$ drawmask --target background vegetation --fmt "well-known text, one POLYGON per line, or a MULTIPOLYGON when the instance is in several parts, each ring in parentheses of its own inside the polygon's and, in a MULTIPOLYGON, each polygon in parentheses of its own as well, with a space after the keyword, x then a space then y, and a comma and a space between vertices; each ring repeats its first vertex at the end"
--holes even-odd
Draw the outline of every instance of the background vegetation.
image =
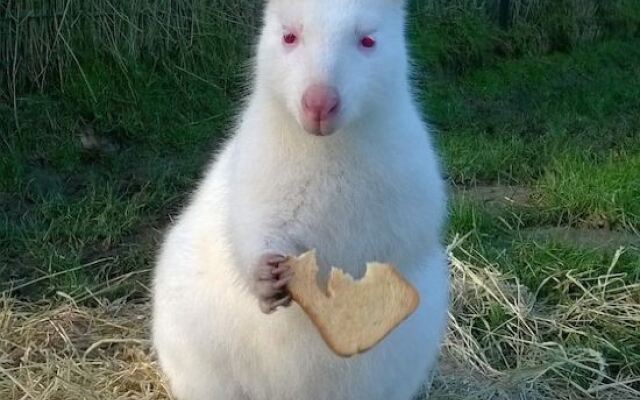
MULTIPOLYGON (((473 371, 484 376, 472 385, 490 384, 478 399, 515 389, 526 398, 640 398, 640 232, 640 0, 414 0, 409 3, 411 49, 415 62, 415 79, 445 163, 453 194, 449 235, 456 296, 447 353, 455 367, 473 362, 473 371)), ((246 84, 251 46, 260 23, 260 2, 217 0, 93 0, 6 0, 0 3, 0 286, 5 299, 0 310, 0 328, 16 338, 0 346, 0 397, 19 398, 25 392, 42 390, 16 349, 43 342, 37 335, 27 343, 34 316, 45 314, 38 304, 67 316, 69 309, 56 307, 73 299, 75 317, 104 319, 113 303, 144 307, 150 268, 162 229, 180 208, 228 126, 246 84), (4 363, 1 352, 13 355, 4 363)), ((445 397, 449 389, 466 398, 443 377, 436 382, 445 397)), ((61 361, 46 353, 52 369, 61 361)), ((117 326, 127 326, 118 313, 117 326)))

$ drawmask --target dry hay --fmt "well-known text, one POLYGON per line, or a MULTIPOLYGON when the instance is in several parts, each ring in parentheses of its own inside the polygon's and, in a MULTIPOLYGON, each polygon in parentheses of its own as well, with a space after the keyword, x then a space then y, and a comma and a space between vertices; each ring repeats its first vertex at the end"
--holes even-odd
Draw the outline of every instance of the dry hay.
MULTIPOLYGON (((614 347, 608 340, 603 328, 627 333, 629 340, 640 340, 635 334, 640 326, 640 284, 628 285, 625 281, 626 275, 613 273, 622 249, 615 254, 607 275, 594 277, 587 273, 576 275, 550 276, 545 284, 560 288, 572 301, 558 304, 545 304, 537 293, 533 293, 513 276, 500 273, 496 267, 476 253, 461 251, 465 259, 450 257, 453 279, 453 296, 449 332, 445 345, 445 358, 434 386, 436 399, 490 399, 500 400, 523 399, 608 399, 623 400, 640 399, 640 377, 628 368, 620 368, 616 376, 611 376, 606 357, 592 347, 574 345, 561 341, 567 338, 584 338, 601 348, 614 347), (499 314, 500 323, 489 322, 494 314, 499 314)), ((462 250, 458 239, 452 246, 462 250)))
POLYGON ((0 305, 0 399, 62 400, 81 399, 167 399, 166 392, 153 362, 149 345, 147 323, 149 308, 146 304, 120 305, 108 305, 98 308, 77 307, 71 303, 58 306, 21 304, 5 299, 0 305))
POLYGON ((170 60, 170 64, 179 70, 185 68, 190 69, 201 62, 202 54, 219 51, 218 57, 224 57, 220 46, 227 44, 221 38, 230 29, 242 34, 255 31, 262 3, 253 1, 223 0, 89 0, 85 1, 63 0, 1 0, 0 5, 0 100, 6 95, 12 100, 30 91, 30 87, 45 89, 53 83, 64 84, 69 75, 83 79, 91 95, 95 96, 87 73, 94 62, 104 63, 105 57, 123 70, 128 70, 127 63, 133 60, 151 60, 152 64, 170 60))
MULTIPOLYGON (((608 325, 623 330, 638 328, 640 323, 639 286, 624 284, 623 276, 612 274, 598 278, 574 277, 561 284, 571 286, 576 301, 569 305, 545 306, 512 276, 505 275, 477 255, 463 252, 465 260, 452 256, 453 296, 450 330, 444 349, 444 359, 432 387, 432 399, 536 399, 587 399, 591 398, 625 400, 640 399, 639 378, 623 368, 618 376, 609 376, 605 357, 595 349, 572 346, 548 338, 561 338, 567 335, 593 335, 592 322, 605 319, 608 325), (485 321, 495 308, 501 309, 501 324, 493 327, 485 321), (484 336, 477 333, 484 330, 484 336)), ((104 304, 95 308, 78 307, 70 300, 63 305, 25 304, 6 298, 0 301, 0 400, 127 399, 168 399, 165 386, 157 371, 148 340, 149 304, 104 304)))

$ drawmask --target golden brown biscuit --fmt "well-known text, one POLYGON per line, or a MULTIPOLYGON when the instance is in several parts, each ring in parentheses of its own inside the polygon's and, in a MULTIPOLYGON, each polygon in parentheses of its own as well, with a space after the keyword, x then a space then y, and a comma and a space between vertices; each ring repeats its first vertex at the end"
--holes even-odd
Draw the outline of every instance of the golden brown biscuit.
POLYGON ((348 357, 367 351, 378 343, 405 319, 415 311, 419 302, 419 296, 415 288, 404 279, 391 264, 369 263, 364 277, 356 282, 348 273, 333 267, 330 273, 326 292, 318 287, 317 280, 318 267, 316 261, 315 252, 311 251, 296 258, 290 258, 283 263, 291 268, 293 276, 287 287, 294 301, 299 304, 312 321, 329 347, 338 355, 348 357))

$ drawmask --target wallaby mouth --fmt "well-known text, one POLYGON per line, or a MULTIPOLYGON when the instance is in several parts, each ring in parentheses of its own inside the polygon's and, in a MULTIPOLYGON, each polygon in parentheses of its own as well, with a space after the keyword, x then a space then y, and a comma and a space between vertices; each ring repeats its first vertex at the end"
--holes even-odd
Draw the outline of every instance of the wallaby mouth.
POLYGON ((303 121, 302 125, 305 131, 310 134, 316 136, 328 136, 334 133, 336 129, 335 124, 333 120, 313 121, 303 121))

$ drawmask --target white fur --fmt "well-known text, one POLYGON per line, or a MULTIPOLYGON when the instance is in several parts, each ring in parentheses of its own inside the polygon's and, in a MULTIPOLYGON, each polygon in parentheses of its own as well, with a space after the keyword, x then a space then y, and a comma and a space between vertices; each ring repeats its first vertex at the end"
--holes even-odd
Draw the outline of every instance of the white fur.
POLYGON ((401 0, 270 0, 266 6, 265 25, 258 49, 255 83, 235 133, 219 155, 186 210, 168 234, 158 261, 153 290, 153 339, 160 363, 178 400, 334 400, 359 399, 410 400, 434 366, 446 320, 448 275, 440 237, 445 210, 445 197, 436 157, 410 92, 404 34, 404 12, 401 0), (420 309, 379 345, 365 354, 345 360, 331 353, 297 304, 265 316, 250 289, 251 269, 265 252, 296 254, 315 247, 324 274, 330 265, 341 266, 359 278, 367 261, 393 262, 421 293, 420 309), (337 87, 343 100, 336 133, 327 137, 311 136, 300 127, 298 103, 306 87, 319 82, 337 87), (301 32, 300 44, 292 50, 282 47, 282 27, 293 25, 301 32), (372 34, 378 43, 369 53, 358 47, 359 34, 372 34))

